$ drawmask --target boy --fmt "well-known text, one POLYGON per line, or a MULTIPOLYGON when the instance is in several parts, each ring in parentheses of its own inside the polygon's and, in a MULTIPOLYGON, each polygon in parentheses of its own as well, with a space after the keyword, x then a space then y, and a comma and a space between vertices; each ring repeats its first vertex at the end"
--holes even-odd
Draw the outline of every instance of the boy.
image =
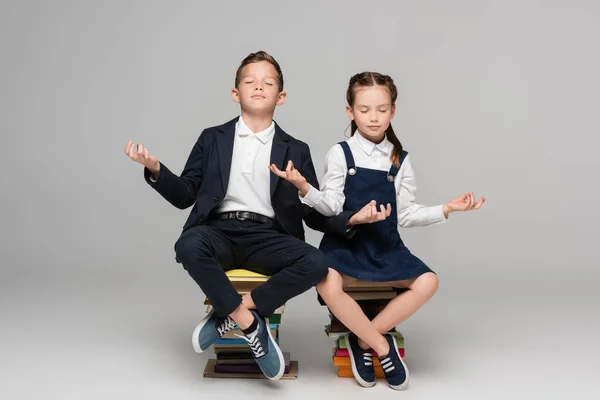
POLYGON ((358 213, 346 212, 334 217, 326 218, 301 202, 296 186, 269 172, 269 164, 293 172, 294 166, 315 187, 319 187, 308 146, 287 134, 273 121, 275 107, 283 104, 286 96, 281 68, 275 59, 264 51, 249 54, 241 63, 236 73, 235 86, 231 93, 233 101, 240 104, 242 115, 222 125, 205 129, 198 138, 179 177, 174 174, 142 145, 127 144, 125 152, 131 159, 144 165, 144 176, 149 185, 176 207, 184 209, 194 205, 175 245, 176 259, 184 267, 210 300, 213 310, 200 322, 193 335, 193 345, 197 352, 205 351, 219 338, 237 324, 243 332, 254 358, 267 378, 277 380, 284 374, 284 362, 281 351, 270 333, 267 317, 288 300, 306 291, 321 281, 328 273, 327 259, 319 250, 304 242, 303 219, 311 228, 345 236, 349 235, 348 225, 373 221, 377 219, 370 204, 358 213), (235 268, 243 268, 270 276, 269 280, 241 299, 224 272, 235 268))

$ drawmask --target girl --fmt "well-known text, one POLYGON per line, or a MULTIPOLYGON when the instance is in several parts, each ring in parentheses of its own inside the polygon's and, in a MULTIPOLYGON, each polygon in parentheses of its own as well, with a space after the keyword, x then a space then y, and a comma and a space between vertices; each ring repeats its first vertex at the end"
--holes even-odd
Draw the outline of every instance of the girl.
POLYGON ((343 239, 325 234, 319 248, 328 256, 330 268, 328 275, 317 287, 317 291, 334 315, 351 331, 345 336, 355 378, 363 387, 372 387, 376 382, 372 358, 372 349, 377 352, 388 383, 394 389, 403 389, 408 385, 409 372, 399 353, 395 337, 387 332, 408 318, 433 296, 438 286, 437 275, 405 246, 399 234, 399 227, 426 226, 445 222, 451 212, 479 209, 486 200, 482 197, 476 203, 473 193, 468 193, 440 206, 428 207, 415 203, 416 186, 410 158, 395 134, 390 122, 394 118, 397 89, 391 77, 373 72, 364 72, 351 77, 347 93, 347 113, 351 121, 351 138, 331 148, 326 157, 325 173, 320 191, 310 186, 290 162, 285 172, 278 170, 274 165, 270 166, 272 172, 296 185, 303 201, 323 214, 334 215, 346 210, 358 210, 371 200, 373 217, 380 222, 359 226, 351 239, 343 239), (403 290, 370 322, 360 307, 342 288, 359 280, 377 282, 403 290), (381 212, 375 207, 379 203, 381 212))

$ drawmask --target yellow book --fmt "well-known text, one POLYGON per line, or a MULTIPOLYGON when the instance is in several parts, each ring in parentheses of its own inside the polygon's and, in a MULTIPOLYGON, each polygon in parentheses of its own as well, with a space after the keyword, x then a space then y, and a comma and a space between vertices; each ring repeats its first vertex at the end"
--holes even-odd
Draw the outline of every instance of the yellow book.
POLYGON ((265 281, 269 279, 269 276, 268 276, 247 270, 243 269, 235 269, 226 272, 226 274, 231 281, 265 281))

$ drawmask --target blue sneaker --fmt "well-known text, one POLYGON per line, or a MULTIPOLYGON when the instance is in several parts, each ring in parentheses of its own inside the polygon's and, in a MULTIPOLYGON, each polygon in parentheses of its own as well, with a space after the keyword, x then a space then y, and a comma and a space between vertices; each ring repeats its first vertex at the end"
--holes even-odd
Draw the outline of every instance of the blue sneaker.
POLYGON ((221 337, 227 332, 235 327, 235 322, 228 316, 225 318, 219 318, 212 309, 207 315, 199 324, 195 329, 192 336, 192 342, 194 350, 198 353, 202 353, 208 349, 221 337))
POLYGON ((363 350, 358 343, 358 338, 354 333, 350 332, 345 335, 345 340, 350 357, 353 374, 355 378, 362 387, 370 387, 374 386, 376 382, 376 378, 373 363, 371 350, 363 350))
POLYGON ((268 318, 261 318, 255 310, 250 310, 258 322, 258 327, 253 333, 243 336, 237 335, 247 341, 250 347, 253 357, 259 366, 264 375, 269 379, 274 380, 278 380, 283 376, 285 368, 285 364, 282 352, 272 336, 269 327, 268 318))
POLYGON ((397 343, 393 334, 384 334, 384 336, 389 343, 390 351, 387 356, 379 357, 388 385, 395 390, 402 390, 408 385, 409 373, 407 368, 398 351, 397 343))

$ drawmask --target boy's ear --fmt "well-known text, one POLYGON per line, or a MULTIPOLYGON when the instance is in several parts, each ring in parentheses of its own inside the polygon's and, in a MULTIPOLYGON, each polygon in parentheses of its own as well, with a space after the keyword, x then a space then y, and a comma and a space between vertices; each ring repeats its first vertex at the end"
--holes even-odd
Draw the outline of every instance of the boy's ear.
POLYGON ((275 103, 279 106, 283 105, 285 101, 287 94, 285 91, 281 91, 278 96, 277 103, 275 103))
POLYGON ((352 108, 348 105, 346 107, 347 114, 350 120, 354 120, 354 116, 352 108))
POLYGON ((240 103, 239 91, 235 88, 234 87, 231 91, 231 96, 233 101, 237 103, 240 103))

